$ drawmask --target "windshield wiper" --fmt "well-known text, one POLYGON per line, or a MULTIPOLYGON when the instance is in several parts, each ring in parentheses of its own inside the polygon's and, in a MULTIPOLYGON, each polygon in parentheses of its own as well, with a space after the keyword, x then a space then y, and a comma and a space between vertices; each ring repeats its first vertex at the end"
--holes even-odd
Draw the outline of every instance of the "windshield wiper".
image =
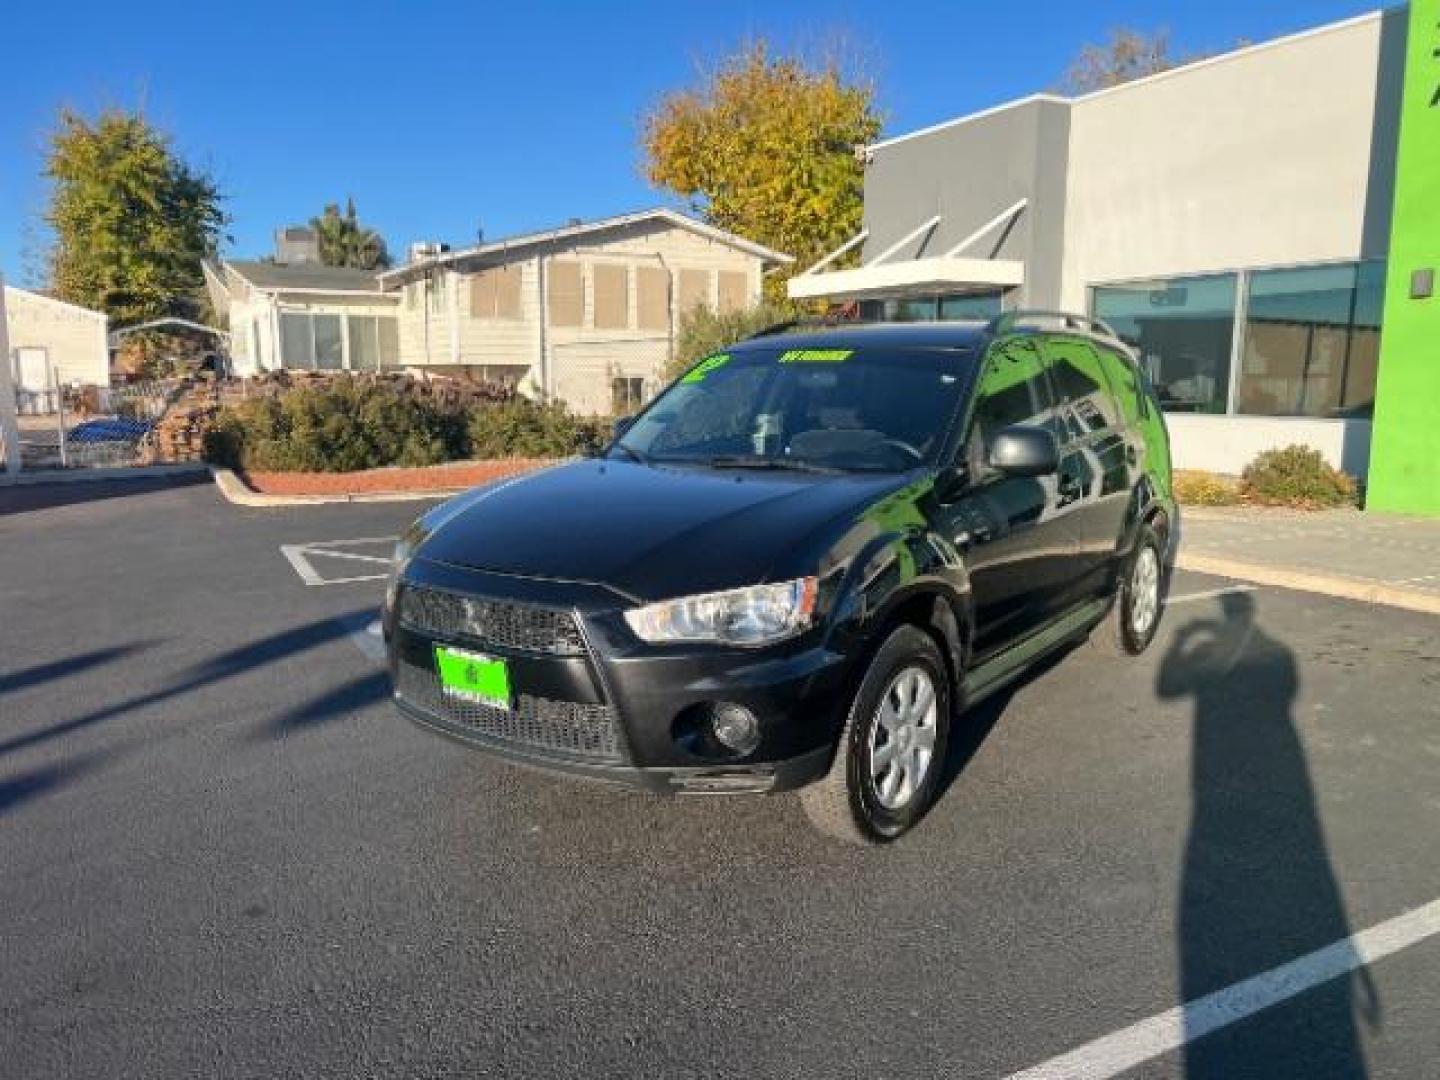
POLYGON ((801 459, 754 456, 731 455, 711 458, 704 462, 708 467, 724 469, 745 469, 805 472, 823 474, 836 474, 844 471, 801 459))
POLYGON ((613 448, 618 449, 628 456, 631 460, 638 464, 645 465, 650 465, 650 460, 647 456, 622 442, 616 442, 613 448))

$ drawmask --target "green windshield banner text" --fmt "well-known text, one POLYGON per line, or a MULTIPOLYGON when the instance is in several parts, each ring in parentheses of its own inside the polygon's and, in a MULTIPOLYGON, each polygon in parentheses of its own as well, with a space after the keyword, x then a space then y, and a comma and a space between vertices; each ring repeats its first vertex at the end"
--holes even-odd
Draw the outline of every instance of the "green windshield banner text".
POLYGON ((780 356, 780 363, 836 363, 845 361, 853 354, 853 350, 823 349, 814 349, 810 350, 788 350, 780 356))
POLYGON ((717 354, 701 361, 685 375, 681 379, 681 383, 697 383, 703 381, 709 373, 729 362, 730 358, 729 354, 717 354))

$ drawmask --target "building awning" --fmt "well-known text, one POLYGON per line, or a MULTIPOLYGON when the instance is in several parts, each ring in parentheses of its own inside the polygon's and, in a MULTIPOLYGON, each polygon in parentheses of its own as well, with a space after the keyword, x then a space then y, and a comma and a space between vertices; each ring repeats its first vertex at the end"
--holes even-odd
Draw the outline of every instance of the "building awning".
POLYGON ((793 279, 788 283, 791 299, 838 298, 861 299, 930 294, 957 293, 1018 286, 1024 284, 1024 264, 1018 261, 963 258, 932 257, 838 271, 793 279))
POLYGON ((788 283, 788 295, 793 299, 863 299, 988 291, 1024 285, 1025 263, 1015 260, 970 257, 962 254, 984 236, 1010 222, 1025 210, 1029 200, 1021 199, 975 229, 941 255, 890 261, 902 249, 931 235, 942 219, 937 213, 858 267, 827 272, 828 265, 869 237, 866 229, 788 283))

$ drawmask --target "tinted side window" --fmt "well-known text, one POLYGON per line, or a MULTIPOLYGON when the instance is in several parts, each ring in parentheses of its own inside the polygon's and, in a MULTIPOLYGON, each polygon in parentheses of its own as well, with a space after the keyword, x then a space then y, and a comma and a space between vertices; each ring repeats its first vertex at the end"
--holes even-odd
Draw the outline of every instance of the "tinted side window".
POLYGON ((1007 343, 991 350, 986 357, 972 412, 970 439, 967 448, 973 463, 984 462, 987 445, 999 431, 1009 426, 1023 424, 1054 429, 1055 401, 1040 353, 1033 342, 1022 340, 1007 343))
POLYGON ((1105 373, 1116 392, 1123 415, 1130 426, 1137 426, 1148 412, 1144 391, 1137 370, 1126 358, 1111 349, 1097 348, 1098 355, 1105 373))
POLYGON ((1065 406, 1072 435, 1076 438, 1119 427, 1120 414, 1097 352, 1089 343, 1078 340, 1057 338, 1045 341, 1045 350, 1051 366, 1051 375, 1057 395, 1065 406))

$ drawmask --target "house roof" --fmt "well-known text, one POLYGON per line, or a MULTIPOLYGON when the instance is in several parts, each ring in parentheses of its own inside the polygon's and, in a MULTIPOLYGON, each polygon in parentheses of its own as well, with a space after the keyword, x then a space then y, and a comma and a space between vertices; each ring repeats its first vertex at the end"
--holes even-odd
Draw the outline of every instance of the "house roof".
POLYGON ((108 317, 104 312, 60 300, 43 292, 21 288, 5 283, 2 288, 7 295, 38 302, 44 305, 62 309, 102 321, 108 321, 108 317))
POLYGON ((388 286, 399 284, 409 275, 429 268, 496 254, 506 255, 534 246, 584 237, 637 224, 656 221, 689 231, 706 238, 742 250, 768 263, 787 264, 793 262, 793 257, 748 240, 738 235, 707 224, 667 208, 651 209, 546 230, 515 235, 416 261, 378 275, 381 285, 388 286))
POLYGON ((314 263, 292 264, 244 260, 226 260, 223 265, 255 288, 270 291, 300 290, 334 292, 380 292, 380 282, 374 272, 344 267, 333 267, 314 263))

